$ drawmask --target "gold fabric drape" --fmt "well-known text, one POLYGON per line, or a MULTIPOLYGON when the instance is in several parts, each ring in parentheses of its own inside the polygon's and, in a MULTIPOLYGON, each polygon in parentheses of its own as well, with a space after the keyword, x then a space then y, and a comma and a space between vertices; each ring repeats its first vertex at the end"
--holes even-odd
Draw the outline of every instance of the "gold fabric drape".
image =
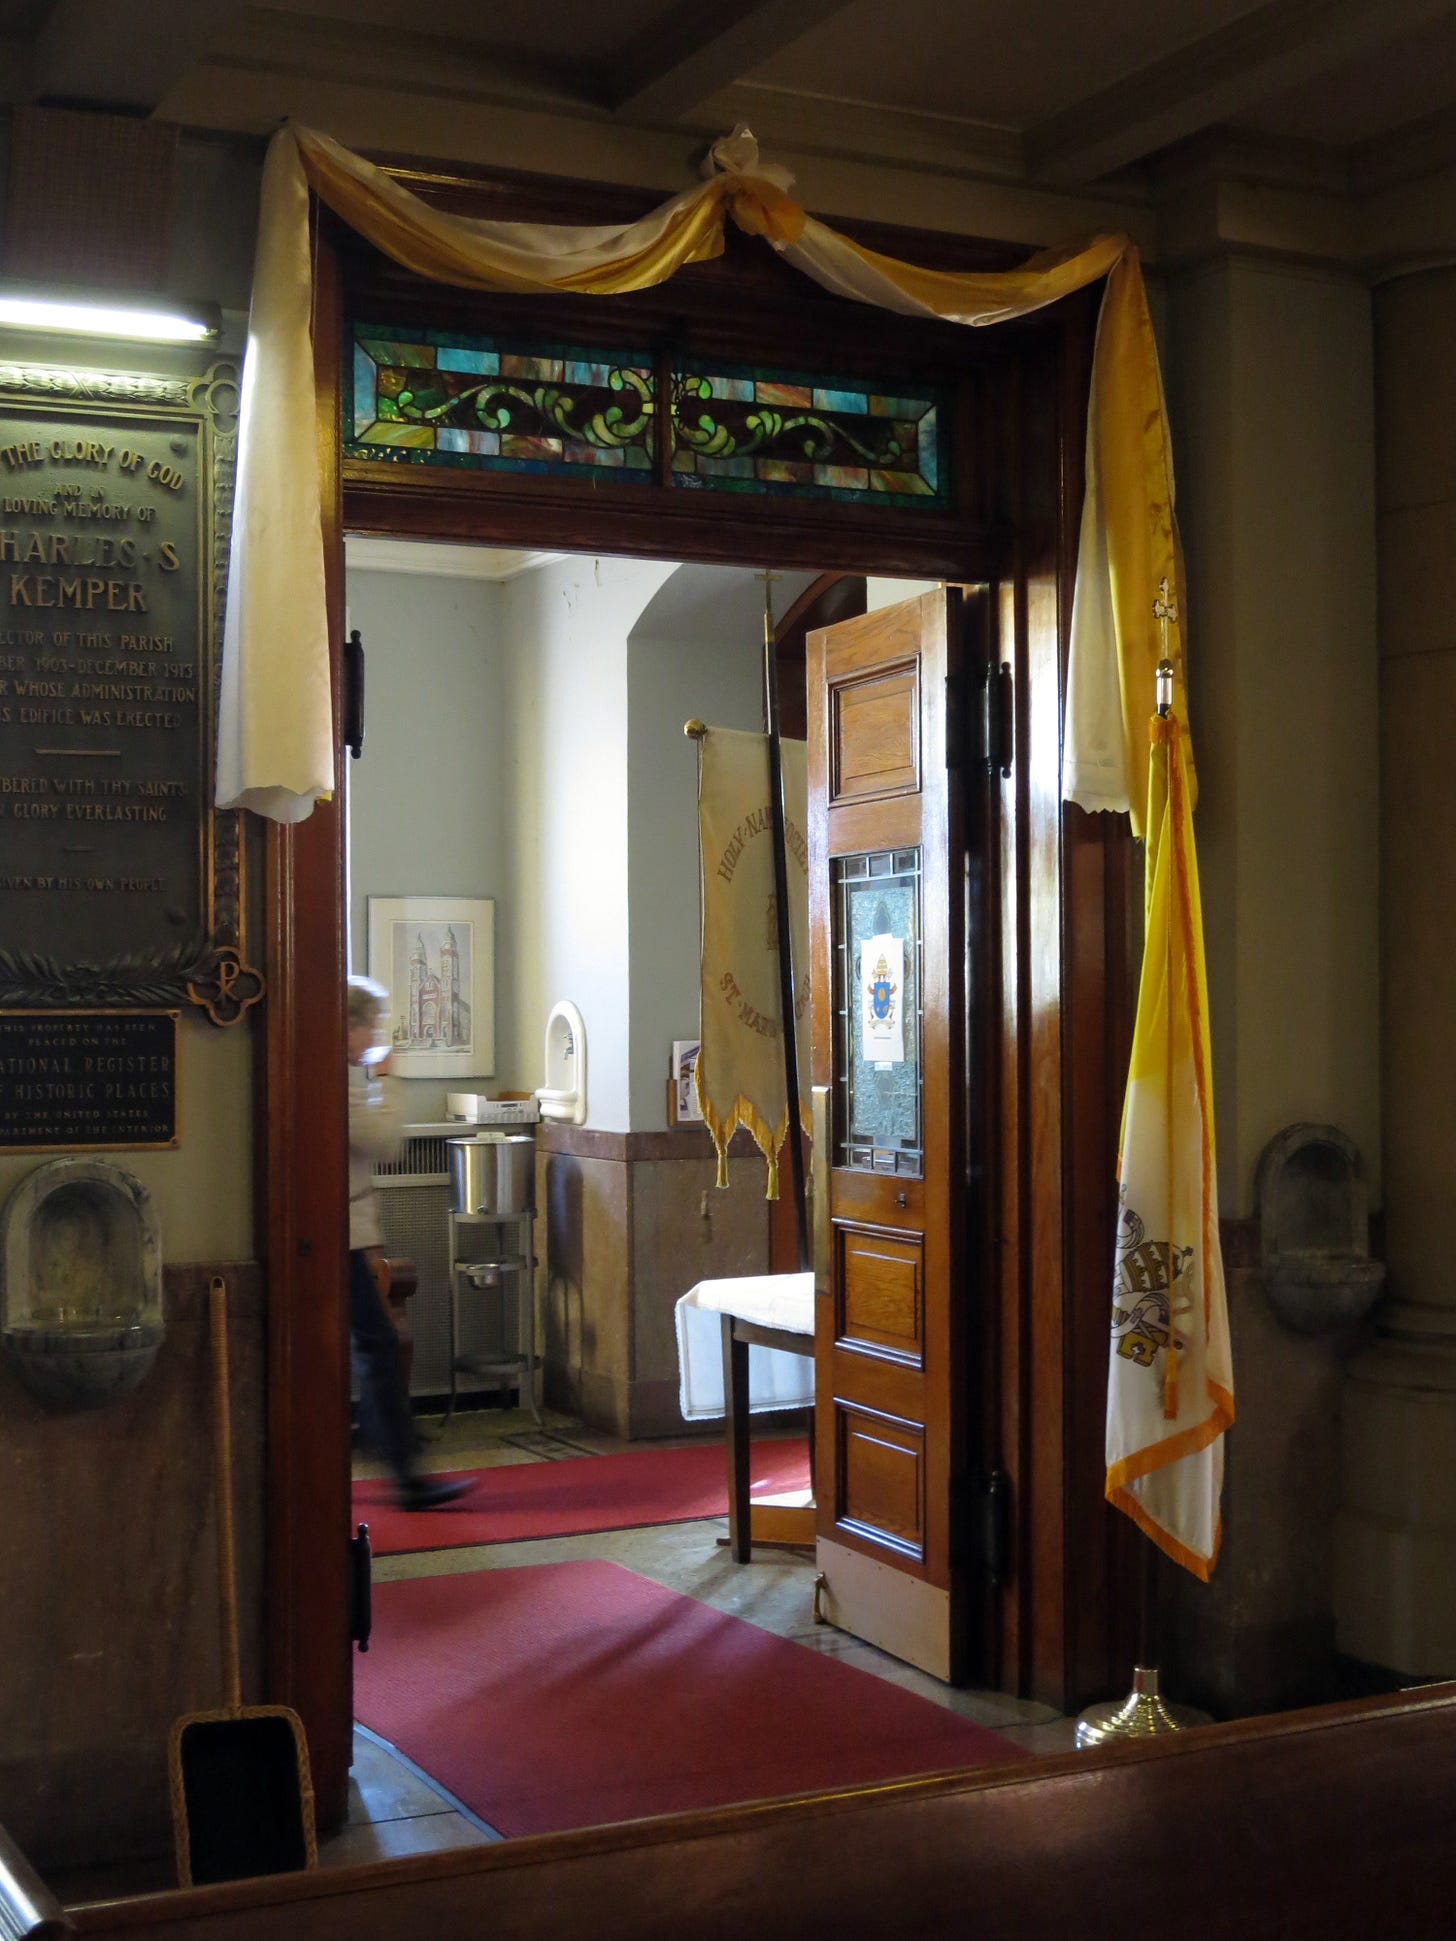
MULTIPOLYGON (((803 273, 844 296, 899 312, 982 326, 1020 316, 1105 277, 1089 403, 1088 482, 1073 619, 1063 792, 1090 807, 1127 809, 1140 834, 1147 784, 1147 746, 1142 730, 1160 648, 1150 604, 1160 578, 1178 586, 1170 447, 1157 357, 1136 249, 1125 236, 1097 237, 1083 247, 1037 256, 1018 271, 968 274, 931 270, 871 252, 809 216, 794 201, 786 172, 760 162, 752 136, 742 128, 713 147, 710 177, 628 226, 594 228, 490 223, 435 210, 378 168, 315 131, 288 125, 274 137, 266 163, 243 402, 219 725, 218 800, 292 822, 334 787, 311 351, 308 190, 399 264, 441 282, 480 290, 617 294, 663 282, 681 266, 720 255, 725 217, 765 240, 803 273)), ((1175 702, 1186 721, 1180 636, 1174 630, 1175 702)))

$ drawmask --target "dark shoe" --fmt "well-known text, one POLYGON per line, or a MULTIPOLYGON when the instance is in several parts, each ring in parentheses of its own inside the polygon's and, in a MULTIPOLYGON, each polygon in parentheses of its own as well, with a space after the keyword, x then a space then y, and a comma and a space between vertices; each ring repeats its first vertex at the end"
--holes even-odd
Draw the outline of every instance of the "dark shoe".
POLYGON ((440 1508, 465 1494, 474 1487, 474 1479, 466 1477, 416 1477, 401 1485, 397 1497, 398 1506, 405 1511, 420 1511, 440 1508))

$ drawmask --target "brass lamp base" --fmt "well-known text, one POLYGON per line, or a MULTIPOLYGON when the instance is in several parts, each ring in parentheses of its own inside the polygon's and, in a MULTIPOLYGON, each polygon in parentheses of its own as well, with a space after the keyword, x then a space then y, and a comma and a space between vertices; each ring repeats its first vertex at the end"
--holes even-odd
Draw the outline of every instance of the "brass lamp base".
POLYGON ((1167 1705, 1159 1695, 1159 1675, 1155 1668, 1135 1667, 1132 1690, 1127 1698, 1094 1705, 1079 1715, 1074 1741, 1078 1749, 1091 1749, 1111 1742, 1159 1736, 1210 1723, 1209 1715, 1193 1708, 1167 1705))

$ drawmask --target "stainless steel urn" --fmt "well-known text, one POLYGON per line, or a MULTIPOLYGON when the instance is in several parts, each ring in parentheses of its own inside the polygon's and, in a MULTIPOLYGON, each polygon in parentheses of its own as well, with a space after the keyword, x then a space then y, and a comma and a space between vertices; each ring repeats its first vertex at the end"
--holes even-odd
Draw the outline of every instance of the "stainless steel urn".
POLYGON ((448 1140, 452 1210, 458 1214, 475 1214, 502 1217, 518 1215, 534 1208, 535 1164, 535 1140, 532 1134, 516 1134, 464 1137, 448 1140))

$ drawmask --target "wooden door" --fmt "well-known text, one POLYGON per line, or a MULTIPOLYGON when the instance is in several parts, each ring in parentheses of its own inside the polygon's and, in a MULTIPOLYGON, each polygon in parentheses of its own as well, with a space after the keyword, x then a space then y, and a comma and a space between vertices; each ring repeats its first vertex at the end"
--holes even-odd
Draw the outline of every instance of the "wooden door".
POLYGON ((963 1498, 971 1404, 967 1369, 966 869, 963 753, 946 698, 959 690, 966 597, 945 589, 811 634, 808 655, 816 1282, 816 1479, 821 1606, 830 1621, 947 1680, 964 1675, 967 1586, 951 1507, 963 1498))

